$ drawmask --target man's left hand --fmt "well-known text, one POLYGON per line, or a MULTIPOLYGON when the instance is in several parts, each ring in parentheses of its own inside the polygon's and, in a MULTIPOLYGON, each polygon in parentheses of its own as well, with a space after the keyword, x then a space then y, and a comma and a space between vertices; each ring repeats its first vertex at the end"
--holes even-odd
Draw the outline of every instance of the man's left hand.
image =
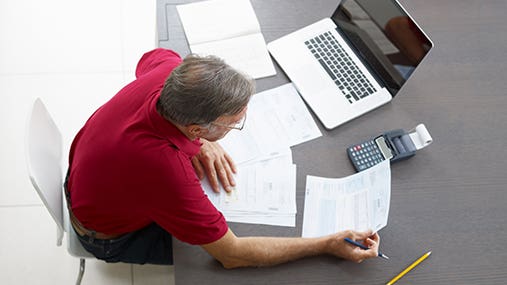
POLYGON ((198 177, 202 180, 205 174, 207 176, 213 191, 218 193, 220 191, 219 180, 226 192, 231 192, 233 188, 236 184, 232 175, 236 172, 236 167, 232 159, 217 142, 210 142, 201 138, 202 145, 199 153, 192 158, 192 163, 198 177))

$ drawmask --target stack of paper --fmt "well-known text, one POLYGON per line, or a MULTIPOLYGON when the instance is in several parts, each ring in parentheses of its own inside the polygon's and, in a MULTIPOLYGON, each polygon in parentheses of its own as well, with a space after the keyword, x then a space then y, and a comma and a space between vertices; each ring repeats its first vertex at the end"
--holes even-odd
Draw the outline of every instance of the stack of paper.
POLYGON ((203 183, 205 191, 212 202, 224 215, 228 221, 260 224, 264 224, 295 227, 296 201, 295 197, 296 179, 296 166, 292 164, 291 153, 289 153, 268 159, 245 164, 238 166, 238 173, 235 178, 237 183, 236 188, 230 193, 226 193, 223 189, 218 193, 213 193, 207 181, 203 183))
POLYGON ((271 60, 255 13, 249 0, 210 0, 190 4, 178 5, 177 9, 192 53, 203 55, 215 55, 223 59, 230 65, 244 72, 254 78, 266 77, 277 74, 271 60))
POLYGON ((220 143, 231 156, 238 166, 238 172, 235 178, 237 184, 234 191, 228 194, 223 189, 218 193, 213 192, 208 182, 203 181, 203 187, 210 200, 224 215, 228 221, 250 223, 286 226, 295 226, 296 203, 296 167, 292 161, 291 146, 319 137, 321 134, 313 119, 292 84, 287 84, 280 87, 254 95, 248 106, 248 114, 245 128, 240 132, 230 132, 220 143))

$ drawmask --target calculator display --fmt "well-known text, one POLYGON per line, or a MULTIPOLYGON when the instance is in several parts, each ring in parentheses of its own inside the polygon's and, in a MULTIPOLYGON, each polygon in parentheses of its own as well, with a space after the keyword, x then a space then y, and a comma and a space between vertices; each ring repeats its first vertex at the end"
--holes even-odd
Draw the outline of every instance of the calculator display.
POLYGON ((377 138, 376 137, 375 141, 380 150, 383 155, 385 159, 390 159, 394 156, 393 155, 390 148, 387 145, 383 136, 381 136, 377 138))

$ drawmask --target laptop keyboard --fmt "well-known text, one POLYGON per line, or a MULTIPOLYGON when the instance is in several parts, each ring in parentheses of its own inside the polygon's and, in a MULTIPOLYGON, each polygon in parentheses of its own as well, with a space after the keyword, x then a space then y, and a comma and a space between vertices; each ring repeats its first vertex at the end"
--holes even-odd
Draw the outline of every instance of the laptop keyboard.
POLYGON ((326 32, 305 42, 305 44, 340 89, 345 95, 346 99, 352 104, 353 102, 358 101, 376 92, 377 91, 367 79, 360 69, 356 65, 331 33, 332 32, 326 32))

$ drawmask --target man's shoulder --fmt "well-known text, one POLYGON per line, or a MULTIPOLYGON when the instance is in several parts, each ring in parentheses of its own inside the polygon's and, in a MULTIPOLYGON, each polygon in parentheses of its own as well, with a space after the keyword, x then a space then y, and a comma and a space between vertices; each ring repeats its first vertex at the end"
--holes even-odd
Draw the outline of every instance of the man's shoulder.
POLYGON ((181 63, 182 60, 179 54, 174 51, 167 49, 159 48, 155 49, 145 53, 141 58, 138 63, 136 69, 136 78, 162 65, 167 66, 171 70, 181 63))

